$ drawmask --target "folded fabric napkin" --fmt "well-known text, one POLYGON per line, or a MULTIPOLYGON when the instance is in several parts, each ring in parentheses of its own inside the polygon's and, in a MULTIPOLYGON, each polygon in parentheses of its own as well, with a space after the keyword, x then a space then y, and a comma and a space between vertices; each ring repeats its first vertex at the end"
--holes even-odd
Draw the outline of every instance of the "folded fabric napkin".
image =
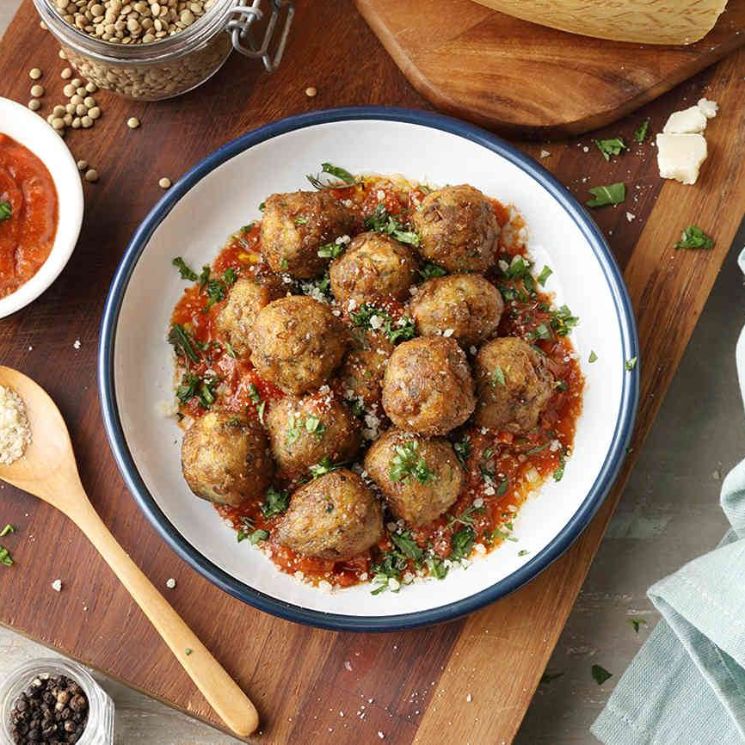
MULTIPOLYGON (((605 745, 745 745, 745 464, 744 460, 728 474, 722 485, 721 504, 732 528, 714 551, 691 562, 677 572, 652 586, 648 594, 663 618, 620 680, 606 707, 590 730, 605 745)), ((745 328, 737 344, 737 364, 740 387, 745 400, 745 328)), ((745 250, 740 257, 740 266, 745 272, 745 250)))

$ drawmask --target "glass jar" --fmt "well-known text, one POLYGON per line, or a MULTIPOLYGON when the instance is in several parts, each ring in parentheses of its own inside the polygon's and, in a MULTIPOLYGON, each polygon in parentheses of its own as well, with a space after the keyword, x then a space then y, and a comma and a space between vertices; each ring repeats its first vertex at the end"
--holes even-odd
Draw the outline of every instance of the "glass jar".
POLYGON ((82 735, 76 745, 112 745, 114 732, 114 705, 112 700, 83 667, 75 663, 60 659, 46 658, 27 662, 12 671, 0 685, 0 742, 4 745, 14 745, 10 730, 10 717, 13 706, 20 693, 29 685, 34 678, 44 676, 63 675, 78 683, 83 690, 88 701, 88 719, 82 735))
POLYGON ((143 100, 159 100, 178 96, 202 84, 218 71, 234 48, 248 57, 260 59, 269 73, 280 63, 294 14, 294 8, 290 0, 267 0, 268 10, 263 9, 264 0, 215 0, 210 8, 190 26, 175 34, 150 43, 125 44, 108 41, 89 35, 66 22, 56 9, 55 0, 34 0, 37 11, 66 54, 69 61, 82 77, 98 86, 129 98, 143 100), (257 41, 255 33, 259 25, 262 32, 261 41, 257 41))

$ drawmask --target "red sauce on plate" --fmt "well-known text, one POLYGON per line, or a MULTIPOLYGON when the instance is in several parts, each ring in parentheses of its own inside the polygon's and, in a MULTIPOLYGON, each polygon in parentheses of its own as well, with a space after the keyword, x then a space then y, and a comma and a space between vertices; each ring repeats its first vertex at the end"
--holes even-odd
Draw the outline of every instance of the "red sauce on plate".
MULTIPOLYGON (((466 472, 465 486, 456 502, 445 514, 428 525, 407 532, 419 547, 444 561, 453 555, 454 545, 461 541, 465 559, 476 550, 488 551, 512 538, 513 521, 523 501, 547 479, 560 480, 572 449, 577 419, 581 411, 584 380, 571 342, 566 333, 576 321, 566 308, 557 309, 536 278, 507 278, 497 268, 488 278, 501 290, 506 305, 499 330, 499 336, 519 336, 531 342, 545 355, 558 387, 541 418, 538 428, 526 436, 488 430, 470 424, 450 434, 466 472)), ((202 377, 216 374, 219 379, 219 406, 262 419, 271 406, 285 394, 258 375, 247 358, 237 359, 216 332, 214 320, 225 301, 210 299, 207 284, 198 282, 185 290, 173 313, 172 323, 181 325, 193 341, 196 360, 179 355, 179 376, 185 372, 202 377)), ((235 527, 240 540, 256 531, 270 533, 260 544, 278 568, 316 584, 323 581, 342 588, 370 580, 382 560, 393 547, 387 531, 378 546, 351 560, 340 562, 305 557, 273 541, 272 534, 281 516, 265 518, 259 502, 248 501, 238 508, 216 506, 217 511, 235 527)), ((331 192, 355 211, 361 221, 375 212, 384 191, 383 205, 404 224, 426 192, 418 187, 383 178, 371 178, 331 192)), ((261 256, 259 224, 253 222, 233 235, 212 264, 210 278, 221 278, 227 270, 238 277, 268 271, 261 256)), ((519 231, 524 222, 495 199, 493 208, 505 235, 519 231)), ((502 264, 527 253, 521 240, 500 245, 499 253, 502 264)), ((180 405, 180 413, 185 417, 199 418, 207 409, 197 396, 180 405)), ((405 314, 405 307, 394 301, 375 303, 396 319, 405 314)), ((417 566, 411 560, 407 572, 437 573, 430 564, 417 566)), ((291 491, 299 484, 287 481, 276 486, 291 491)), ((342 307, 341 319, 353 323, 342 307)))
POLYGON ((0 134, 0 298, 12 293, 34 276, 48 257, 53 245, 58 223, 58 201, 56 189, 50 173, 41 160, 28 149, 6 135, 0 134))

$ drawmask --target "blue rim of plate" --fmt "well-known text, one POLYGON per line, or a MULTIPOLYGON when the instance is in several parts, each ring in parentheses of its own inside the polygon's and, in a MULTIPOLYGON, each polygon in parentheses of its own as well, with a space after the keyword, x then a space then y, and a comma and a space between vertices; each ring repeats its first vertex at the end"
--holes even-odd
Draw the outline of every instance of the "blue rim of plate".
POLYGON ((639 393, 639 365, 623 376, 622 398, 613 439, 603 467, 581 505, 551 543, 518 570, 487 588, 466 598, 427 610, 387 616, 354 616, 317 611, 287 603, 252 588, 222 570, 189 544, 161 510, 140 476, 125 440, 116 400, 113 366, 116 329, 121 306, 132 272, 156 229, 179 200, 197 183, 224 162, 252 147, 279 135, 316 125, 352 120, 384 120, 420 125, 450 133, 478 144, 506 159, 530 175, 552 195, 572 218, 590 245, 603 271, 616 308, 626 360, 638 357, 638 341, 631 303, 618 266, 599 228, 564 186, 539 164, 513 146, 481 128, 441 114, 400 108, 368 106, 331 109, 293 116, 251 131, 222 146, 187 172, 154 207, 135 232, 116 271, 105 305, 102 319, 98 360, 99 392, 105 429, 117 464, 128 487, 145 515, 164 539, 183 559, 221 589, 254 607, 287 620, 333 630, 352 631, 393 631, 435 624, 464 616, 507 595, 534 578, 560 556, 580 535, 604 501, 623 463, 633 429, 639 393))

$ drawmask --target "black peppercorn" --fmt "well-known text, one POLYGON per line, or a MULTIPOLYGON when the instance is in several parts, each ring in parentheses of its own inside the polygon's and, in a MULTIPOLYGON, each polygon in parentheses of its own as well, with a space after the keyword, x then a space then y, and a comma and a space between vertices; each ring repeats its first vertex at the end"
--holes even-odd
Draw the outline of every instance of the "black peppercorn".
POLYGON ((14 745, 66 745, 78 742, 84 731, 88 715, 88 702, 84 692, 78 683, 63 675, 56 676, 42 675, 34 678, 15 701, 10 714, 10 727, 14 745))

